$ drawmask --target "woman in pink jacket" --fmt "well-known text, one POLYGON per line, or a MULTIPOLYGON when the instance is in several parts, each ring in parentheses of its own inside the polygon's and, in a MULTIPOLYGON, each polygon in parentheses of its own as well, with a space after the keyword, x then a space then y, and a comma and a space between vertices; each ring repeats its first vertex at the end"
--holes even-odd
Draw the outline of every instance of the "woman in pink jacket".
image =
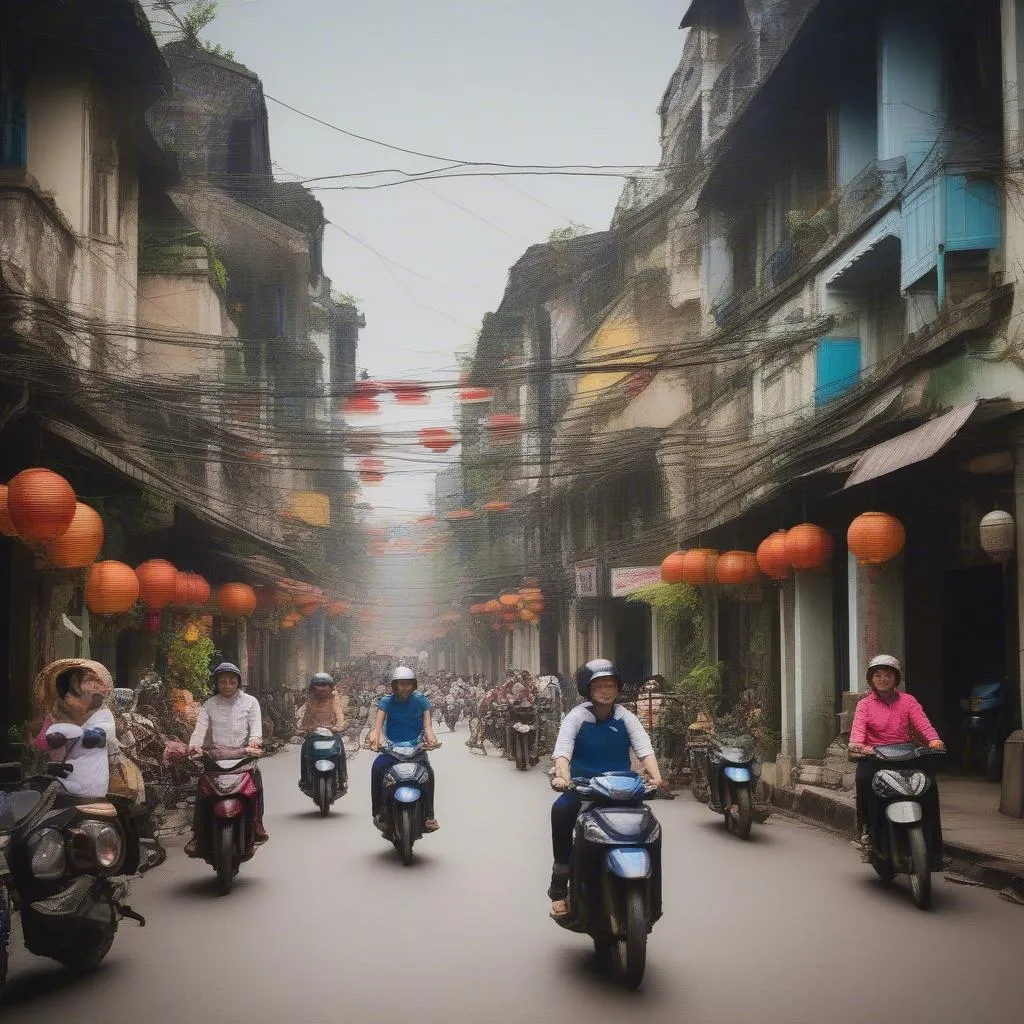
MULTIPOLYGON (((867 670, 867 679, 871 692, 858 703, 851 729, 849 746, 851 754, 870 757, 877 746, 921 742, 938 751, 945 751, 945 746, 916 698, 900 689, 902 666, 898 659, 889 655, 880 655, 871 660, 867 670)), ((867 862, 870 843, 869 831, 873 824, 872 778, 880 766, 879 761, 863 760, 858 763, 856 771, 857 816, 862 859, 867 862)), ((941 828, 937 787, 933 784, 922 797, 926 815, 935 824, 929 845, 941 867, 941 828)), ((921 765, 922 770, 930 771, 932 766, 921 765)))

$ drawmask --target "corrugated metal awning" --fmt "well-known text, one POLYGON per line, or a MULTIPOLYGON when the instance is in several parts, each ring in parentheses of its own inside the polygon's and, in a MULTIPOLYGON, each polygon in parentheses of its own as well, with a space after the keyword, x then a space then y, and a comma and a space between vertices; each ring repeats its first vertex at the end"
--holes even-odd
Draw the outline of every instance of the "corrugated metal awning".
POLYGON ((844 485, 846 489, 931 458, 950 442, 965 424, 980 403, 976 402, 956 407, 950 411, 925 423, 915 429, 875 446, 864 453, 844 485))
POLYGON ((832 286, 858 263, 889 238, 900 240, 902 229, 901 215, 898 209, 889 212, 835 262, 826 268, 823 275, 826 285, 832 286))

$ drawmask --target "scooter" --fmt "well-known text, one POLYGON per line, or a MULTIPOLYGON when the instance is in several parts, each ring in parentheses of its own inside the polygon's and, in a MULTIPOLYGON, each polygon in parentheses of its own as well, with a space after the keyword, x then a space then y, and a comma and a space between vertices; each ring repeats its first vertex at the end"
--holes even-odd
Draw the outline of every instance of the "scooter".
POLYGON ((910 878, 913 901, 920 910, 930 907, 932 853, 929 842, 930 829, 933 823, 926 819, 925 808, 919 798, 937 783, 920 766, 921 759, 937 754, 928 748, 908 743, 876 746, 874 755, 863 759, 877 763, 879 767, 872 779, 872 791, 880 806, 879 825, 870 824, 871 844, 869 852, 870 863, 883 882, 889 886, 897 874, 907 874, 910 878))
MULTIPOLYGON (((133 919, 143 926, 146 920, 127 905, 131 878, 148 865, 132 825, 130 802, 121 798, 89 800, 70 795, 59 780, 68 777, 74 768, 65 762, 49 764, 47 774, 22 780, 20 764, 0 765, 0 998, 6 983, 13 912, 19 910, 25 947, 32 954, 50 958, 79 973, 97 968, 112 947, 120 919, 133 919)), ((73 726, 63 729, 68 740, 74 742, 73 726)))
POLYGON ((198 788, 199 798, 207 802, 208 814, 197 822, 197 854, 215 869, 221 895, 228 895, 241 864, 251 859, 255 852, 255 825, 258 814, 259 791, 254 772, 258 756, 250 753, 246 748, 214 748, 201 754, 202 771, 198 788))
POLYGON ((976 759, 984 761, 985 776, 988 781, 998 781, 1002 774, 1002 752, 1001 733, 1005 701, 1002 683, 984 683, 973 686, 969 698, 960 701, 961 709, 968 713, 962 724, 963 736, 962 764, 967 769, 976 759))
POLYGON ((511 707, 509 711, 512 751, 518 771, 525 771, 539 760, 536 754, 539 720, 536 707, 531 704, 520 704, 511 707))
POLYGON ((424 764, 427 749, 422 739, 415 744, 396 744, 388 740, 381 747, 381 751, 394 757, 397 762, 386 769, 383 781, 383 802, 381 816, 383 837, 393 843, 406 867, 412 863, 414 842, 423 836, 426 817, 423 791, 429 781, 428 771, 424 764))
POLYGON ((613 772, 589 779, 573 779, 572 786, 583 799, 583 807, 576 823, 567 899, 568 915, 555 919, 560 926, 575 932, 588 934, 592 938, 601 968, 617 977, 627 988, 637 989, 645 973, 648 934, 662 915, 661 826, 644 801, 658 792, 634 772, 613 772))
POLYGON ((706 801, 710 809, 722 815, 729 831, 743 839, 748 838, 755 820, 764 822, 769 815, 764 806, 755 806, 754 791, 761 774, 761 764, 748 738, 711 735, 705 746, 693 748, 691 789, 698 798, 706 793, 706 801))
POLYGON ((316 729, 305 738, 301 755, 308 767, 308 787, 305 791, 319 808, 322 816, 327 816, 331 806, 338 798, 347 792, 348 784, 342 766, 342 738, 324 726, 316 729))

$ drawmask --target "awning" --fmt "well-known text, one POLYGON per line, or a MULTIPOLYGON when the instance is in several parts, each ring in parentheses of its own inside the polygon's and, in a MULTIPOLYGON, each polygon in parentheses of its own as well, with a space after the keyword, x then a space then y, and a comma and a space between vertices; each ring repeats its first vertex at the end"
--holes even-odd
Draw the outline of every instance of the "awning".
MULTIPOLYGON (((877 223, 874 227, 833 263, 825 269, 823 276, 826 286, 833 286, 853 268, 859 261, 878 248, 888 239, 900 240, 902 227, 901 214, 898 209, 891 211, 877 223)), ((898 252, 896 252, 896 262, 900 261, 898 252)))
POLYGON ((846 489, 931 458, 950 442, 966 423, 979 404, 975 402, 958 407, 908 432, 891 439, 868 450, 860 457, 854 470, 844 485, 846 489))

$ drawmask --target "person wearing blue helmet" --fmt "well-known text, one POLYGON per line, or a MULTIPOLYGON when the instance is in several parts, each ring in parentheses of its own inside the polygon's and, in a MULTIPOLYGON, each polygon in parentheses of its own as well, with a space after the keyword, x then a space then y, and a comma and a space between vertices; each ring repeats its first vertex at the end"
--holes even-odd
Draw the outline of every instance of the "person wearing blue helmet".
POLYGON ((575 823, 581 809, 581 797, 570 787, 573 778, 587 779, 609 772, 631 770, 630 752, 634 753, 654 786, 665 792, 669 786, 662 777, 650 738, 636 715, 616 703, 622 684, 620 673, 615 664, 606 659, 594 659, 576 672, 576 685, 583 702, 567 713, 562 723, 552 756, 555 767, 551 787, 561 793, 552 806, 551 816, 553 867, 548 896, 552 900, 551 915, 556 918, 565 916, 568 911, 566 901, 575 823))

